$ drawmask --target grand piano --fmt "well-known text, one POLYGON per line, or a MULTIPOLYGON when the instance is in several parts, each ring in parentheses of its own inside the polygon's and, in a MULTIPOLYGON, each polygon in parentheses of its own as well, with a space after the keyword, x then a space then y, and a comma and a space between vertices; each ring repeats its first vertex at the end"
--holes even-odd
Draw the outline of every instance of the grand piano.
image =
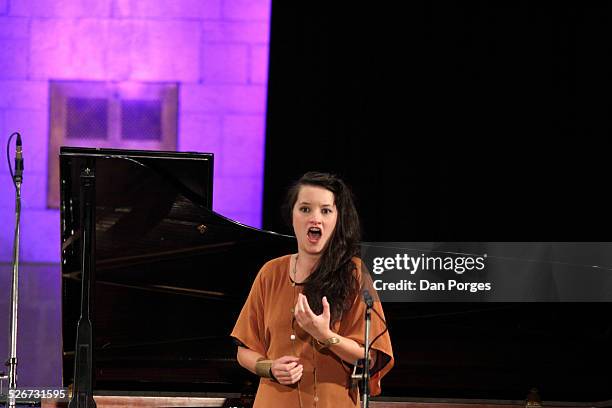
MULTIPOLYGON (((60 156, 62 267, 63 384, 72 388, 85 378, 100 406, 251 406, 258 379, 236 364, 236 347, 228 336, 258 270, 268 259, 295 251, 295 238, 252 228, 226 218, 212 210, 213 154, 116 150, 63 147, 60 156), (74 358, 79 358, 77 331, 84 312, 91 323, 90 335, 80 339, 92 352, 79 373, 74 358), (83 288, 84 279, 90 284, 88 294, 83 288)), ((513 303, 387 303, 385 308, 396 357, 396 366, 383 381, 383 395, 373 400, 372 407, 452 405, 525 405, 529 392, 535 387, 542 396, 533 397, 558 402, 545 404, 551 406, 610 406, 612 383, 610 375, 612 324, 610 303, 535 304, 513 303)))

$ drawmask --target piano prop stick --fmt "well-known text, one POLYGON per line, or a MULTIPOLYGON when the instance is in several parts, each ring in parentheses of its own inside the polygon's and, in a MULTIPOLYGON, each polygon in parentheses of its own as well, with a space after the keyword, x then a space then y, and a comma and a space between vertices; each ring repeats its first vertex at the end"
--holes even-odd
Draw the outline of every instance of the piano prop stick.
POLYGON ((74 389, 72 398, 69 403, 68 408, 95 408, 96 404, 93 398, 92 381, 93 366, 92 361, 92 349, 93 345, 92 326, 90 315, 90 298, 95 272, 95 257, 93 253, 95 249, 95 173, 94 162, 90 161, 82 170, 80 177, 81 189, 81 222, 82 230, 81 235, 82 243, 82 281, 81 314, 78 322, 74 371, 74 389))

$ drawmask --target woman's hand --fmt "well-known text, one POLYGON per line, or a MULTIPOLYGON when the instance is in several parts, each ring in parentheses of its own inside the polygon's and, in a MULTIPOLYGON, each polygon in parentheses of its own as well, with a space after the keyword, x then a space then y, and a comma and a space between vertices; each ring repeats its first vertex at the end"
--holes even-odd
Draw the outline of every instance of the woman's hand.
POLYGON ((299 358, 291 356, 283 356, 273 361, 271 369, 273 375, 280 384, 289 385, 296 383, 301 379, 303 371, 303 365, 299 363, 299 358))
POLYGON ((295 318, 300 327, 317 340, 322 340, 330 337, 333 335, 330 328, 330 306, 325 296, 322 299, 323 312, 319 315, 316 315, 311 309, 308 303, 306 296, 300 293, 295 308, 295 318))

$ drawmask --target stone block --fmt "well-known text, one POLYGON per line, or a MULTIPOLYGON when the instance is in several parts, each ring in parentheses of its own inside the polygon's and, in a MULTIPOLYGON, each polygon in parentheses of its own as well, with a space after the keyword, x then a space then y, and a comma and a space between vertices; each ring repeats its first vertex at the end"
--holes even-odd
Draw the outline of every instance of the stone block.
MULTIPOLYGON (((4 120, 4 109, 0 108, 0 145, 3 150, 6 145, 7 141, 7 140, 10 135, 5 131, 4 120)), ((2 169, 0 167, 0 173, 2 173, 2 169)), ((1 89, 0 87, 0 91, 1 93, 1 89)))
POLYGON ((29 39, 29 22, 27 18, 17 17, 0 17, 0 40, 29 39))
POLYGON ((215 211, 225 216, 226 214, 249 213, 261 214, 261 210, 263 195, 263 181, 261 177, 228 177, 220 176, 214 178, 213 207, 215 211))
MULTIPOLYGON (((18 372, 18 383, 20 388, 30 388, 57 387, 61 386, 61 353, 57 352, 61 349, 61 278, 59 265, 42 265, 20 264, 19 273, 20 284, 19 299, 19 315, 17 353, 19 359, 18 372)), ((8 328, 9 310, 8 296, 12 271, 10 263, 0 263, 0 287, 5 288, 7 295, 0 300, 0 310, 7 311, 0 316, 0 325, 8 328)), ((0 336, 0 347, 8 348, 8 336, 0 336)))
POLYGON ((132 69, 133 51, 135 40, 138 36, 136 32, 139 28, 144 26, 144 23, 137 24, 129 20, 115 20, 110 22, 109 34, 106 51, 106 76, 107 80, 123 81, 131 79, 132 69))
POLYGON ((24 177, 30 172, 35 173, 47 173, 48 133, 48 116, 46 111, 35 110, 8 109, 4 111, 4 123, 5 133, 9 134, 17 130, 22 135, 23 143, 24 165, 25 166, 24 177))
POLYGON ((260 20, 269 21, 270 17, 271 4, 271 0, 224 0, 222 12, 223 14, 223 18, 229 20, 260 20))
MULTIPOLYGON (((25 290, 20 294, 20 298, 29 300, 19 309, 21 315, 20 319, 18 343, 19 373, 19 381, 20 387, 41 388, 40 384, 46 384, 46 387, 61 386, 61 370, 62 364, 61 353, 57 352, 61 349, 61 302, 58 300, 52 304, 48 302, 42 304, 41 299, 37 299, 30 296, 29 291, 25 290)), ((56 287, 59 283, 54 281, 54 286, 47 288, 47 296, 51 293, 61 294, 61 289, 56 287)))
POLYGON ((48 107, 48 83, 44 81, 5 80, 0 80, 0 109, 6 108, 17 109, 41 109, 46 110, 48 107))
POLYGON ((200 112, 226 114, 242 113, 251 114, 264 114, 266 107, 266 87, 262 85, 245 85, 241 86, 233 85, 211 85, 211 86, 191 84, 186 84, 181 87, 180 99, 179 103, 183 112, 200 112))
POLYGON ((205 84, 246 84, 248 75, 248 49, 246 45, 226 44, 204 44, 202 54, 202 82, 205 84))
POLYGON ((28 72, 28 40, 18 39, 20 40, 12 39, 8 40, 0 40, 0 50, 2 50, 2 54, 0 60, 0 79, 26 79, 28 72))
MULTIPOLYGON (((7 168, 6 162, 6 158, 3 159, 5 163, 3 167, 0 171, 0 211, 7 211, 12 213, 15 208, 15 189, 9 172, 7 168)), ((8 228, 7 224, 2 224, 4 229, 8 228)), ((4 151, 6 144, 3 144, 2 150, 4 151)), ((13 158, 11 158, 11 163, 12 165, 13 158)))
MULTIPOLYGON (((11 262, 12 260, 13 241, 15 221, 14 204, 13 206, 0 206, 0 222, 3 227, 0 230, 0 262, 11 262)), ((4 202, 4 196, 2 200, 4 202)))
POLYGON ((119 74, 124 75, 129 74, 129 80, 197 82, 200 76, 200 39, 201 31, 199 22, 189 21, 163 21, 143 20, 131 21, 113 21, 110 25, 107 59, 108 63, 108 71, 113 75, 119 74))
POLYGON ((264 21, 205 21, 202 23, 203 33, 203 41, 209 43, 237 43, 235 42, 254 44, 265 43, 269 43, 269 23, 264 21))
POLYGON ((24 210, 29 209, 46 209, 47 195, 47 173, 33 172, 29 172, 24 170, 24 181, 22 187, 22 207, 24 210))
MULTIPOLYGON (((23 286, 23 294, 28 296, 25 297, 30 300, 29 304, 39 309, 43 309, 50 308, 54 309, 59 306, 61 299, 61 273, 59 264, 31 264, 22 266, 24 273, 20 275, 20 282, 23 286)), ((56 320, 61 321, 61 312, 56 320)))
POLYGON ((29 243, 22 246, 22 261, 35 263, 40 262, 44 263, 53 262, 60 262, 60 217, 59 210, 49 210, 25 209, 22 214, 22 236, 23 242, 29 243))
POLYGON ((35 19, 32 24, 32 56, 31 73, 34 78, 77 79, 102 80, 113 79, 123 79, 157 81, 178 81, 197 82, 200 76, 199 61, 200 23, 191 21, 104 20, 96 19, 64 20, 54 19, 35 19))
POLYGON ((219 19, 221 16, 221 0, 158 0, 152 3, 150 0, 116 0, 112 16, 119 17, 153 18, 174 19, 219 19))
POLYGON ((41 17, 65 17, 69 18, 76 17, 110 17, 112 0, 18 0, 11 2, 9 13, 12 16, 41 17))
POLYGON ((34 19, 32 23, 31 38, 31 59, 30 72, 32 77, 38 79, 70 79, 101 80, 105 79, 105 67, 109 20, 91 19, 79 19, 75 20, 61 19, 34 19))
POLYGON ((184 151, 215 153, 215 163, 221 152, 221 117, 218 115, 213 115, 194 113, 179 114, 179 130, 178 151, 184 151))
POLYGON ((269 55, 269 47, 266 45, 256 45, 250 47, 250 63, 249 82, 257 84, 266 84, 268 77, 269 55))
MULTIPOLYGON (((46 204, 46 174, 28 172, 26 170, 23 181, 21 193, 22 193, 22 213, 31 209, 44 209, 46 204)), ((15 189, 10 175, 8 171, 0 173, 0 194, 2 194, 0 201, 0 211, 6 211, 14 216, 15 206, 15 189)), ((13 165, 13 157, 11 157, 11 165, 13 165)), ((8 226, 3 227, 8 228, 8 226)))
POLYGON ((237 116, 233 115, 224 117, 222 139, 222 150, 223 154, 219 161, 219 166, 224 177, 237 176, 263 177, 263 165, 265 149, 265 120, 263 115, 243 115, 237 116))
MULTIPOLYGON (((22 186, 22 210, 33 209, 46 209, 46 198, 47 186, 46 173, 35 173, 27 171, 27 161, 24 173, 24 180, 22 186)), ((0 172, 0 210, 7 210, 11 212, 15 210, 15 189, 8 170, 0 172)), ((11 152, 11 165, 13 165, 13 155, 11 152)))

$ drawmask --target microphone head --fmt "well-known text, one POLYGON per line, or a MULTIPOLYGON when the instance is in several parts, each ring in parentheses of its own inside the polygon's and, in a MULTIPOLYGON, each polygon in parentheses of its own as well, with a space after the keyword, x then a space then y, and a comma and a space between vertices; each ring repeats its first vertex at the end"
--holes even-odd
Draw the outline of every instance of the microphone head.
POLYGON ((16 146, 18 147, 22 147, 22 141, 20 133, 16 132, 17 139, 16 140, 16 146))
POLYGON ((369 289, 364 289, 362 293, 363 293, 364 302, 369 306, 371 307, 373 304, 373 300, 368 290, 369 289))

